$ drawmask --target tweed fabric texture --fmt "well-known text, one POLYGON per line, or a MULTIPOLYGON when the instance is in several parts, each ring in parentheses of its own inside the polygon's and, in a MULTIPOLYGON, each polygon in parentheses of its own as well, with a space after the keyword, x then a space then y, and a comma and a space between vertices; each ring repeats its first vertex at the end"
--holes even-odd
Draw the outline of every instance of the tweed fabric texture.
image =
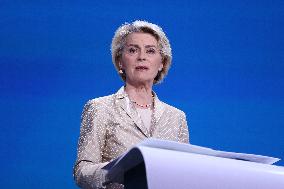
POLYGON ((189 143, 189 133, 185 113, 180 110, 165 103, 159 100, 156 94, 154 94, 154 107, 150 129, 145 127, 141 118, 134 107, 131 103, 123 86, 117 93, 107 96, 89 100, 84 107, 81 119, 80 138, 79 136, 77 158, 74 168, 74 177, 77 184, 82 188, 102 188, 123 189, 123 185, 117 183, 113 183, 103 186, 103 184, 106 180, 106 171, 101 168, 111 161, 125 152, 135 145, 147 138, 153 137, 159 139, 170 140, 185 143, 189 143))

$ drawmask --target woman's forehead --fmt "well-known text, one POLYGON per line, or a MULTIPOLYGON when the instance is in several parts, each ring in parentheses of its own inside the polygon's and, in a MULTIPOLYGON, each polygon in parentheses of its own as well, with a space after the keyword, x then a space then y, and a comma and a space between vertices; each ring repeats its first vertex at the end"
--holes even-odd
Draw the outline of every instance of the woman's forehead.
POLYGON ((128 35, 126 39, 126 44, 129 45, 140 45, 147 46, 145 45, 150 46, 157 46, 157 42, 158 43, 155 37, 152 35, 148 33, 132 33, 128 35))

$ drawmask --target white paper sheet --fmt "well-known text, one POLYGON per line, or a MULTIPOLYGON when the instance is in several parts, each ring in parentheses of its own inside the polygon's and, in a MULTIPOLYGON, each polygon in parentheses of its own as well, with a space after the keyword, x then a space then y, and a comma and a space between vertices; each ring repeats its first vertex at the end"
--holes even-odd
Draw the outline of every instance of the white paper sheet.
POLYGON ((142 162, 145 163, 147 183, 149 189, 170 189, 174 188, 185 189, 191 188, 198 189, 208 189, 206 188, 217 189, 223 188, 230 189, 249 189, 253 188, 264 189, 284 189, 284 168, 280 166, 267 165, 280 160, 277 158, 248 154, 220 151, 194 145, 187 144, 183 144, 175 142, 155 139, 148 139, 130 149, 130 150, 103 168, 109 170, 109 176, 112 182, 124 183, 122 175, 129 170, 142 162), (239 161, 240 159, 245 161, 239 161))
MULTIPOLYGON (((108 170, 117 165, 120 160, 123 159, 126 154, 134 148, 144 146, 154 148, 171 150, 176 151, 192 153, 211 156, 241 160, 254 162, 266 164, 272 164, 280 160, 279 158, 270 157, 266 156, 250 154, 242 153, 228 152, 224 151, 214 150, 210 148, 204 147, 199 146, 190 144, 180 143, 173 141, 163 140, 150 138, 143 141, 132 148, 111 162, 102 168, 108 170)), ((135 153, 138 152, 139 151, 135 151, 135 153)), ((134 152, 131 153, 134 155, 134 152)), ((136 153, 135 156, 137 156, 136 153)))
POLYGON ((147 139, 137 145, 138 146, 146 146, 156 148, 180 151, 199 154, 213 156, 219 157, 226 158, 241 160, 254 162, 268 164, 272 164, 280 160, 279 158, 270 157, 266 156, 250 154, 242 153, 228 152, 224 151, 214 150, 213 149, 199 146, 190 144, 179 143, 177 142, 164 140, 154 139, 147 139))

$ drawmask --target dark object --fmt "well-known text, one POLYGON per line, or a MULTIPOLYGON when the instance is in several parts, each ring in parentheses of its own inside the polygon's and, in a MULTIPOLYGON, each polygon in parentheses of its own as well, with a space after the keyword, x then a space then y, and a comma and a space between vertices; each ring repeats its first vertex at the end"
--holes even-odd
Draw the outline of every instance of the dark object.
POLYGON ((142 163, 141 163, 129 170, 125 173, 124 182, 125 189, 148 189, 147 185, 147 181, 146 176, 145 165, 143 161, 142 163))

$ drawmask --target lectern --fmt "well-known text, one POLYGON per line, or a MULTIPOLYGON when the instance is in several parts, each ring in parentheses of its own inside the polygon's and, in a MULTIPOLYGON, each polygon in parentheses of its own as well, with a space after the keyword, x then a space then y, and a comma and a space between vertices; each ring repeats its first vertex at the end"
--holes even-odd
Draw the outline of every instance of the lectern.
POLYGON ((142 188, 155 189, 220 189, 284 189, 284 167, 272 165, 269 165, 280 159, 256 155, 235 153, 216 151, 211 149, 199 147, 187 144, 182 144, 174 142, 151 139, 137 145, 105 167, 109 171, 111 179, 115 182, 123 183, 126 189, 133 188, 138 189, 142 188), (122 174, 124 179, 119 179, 122 174))

